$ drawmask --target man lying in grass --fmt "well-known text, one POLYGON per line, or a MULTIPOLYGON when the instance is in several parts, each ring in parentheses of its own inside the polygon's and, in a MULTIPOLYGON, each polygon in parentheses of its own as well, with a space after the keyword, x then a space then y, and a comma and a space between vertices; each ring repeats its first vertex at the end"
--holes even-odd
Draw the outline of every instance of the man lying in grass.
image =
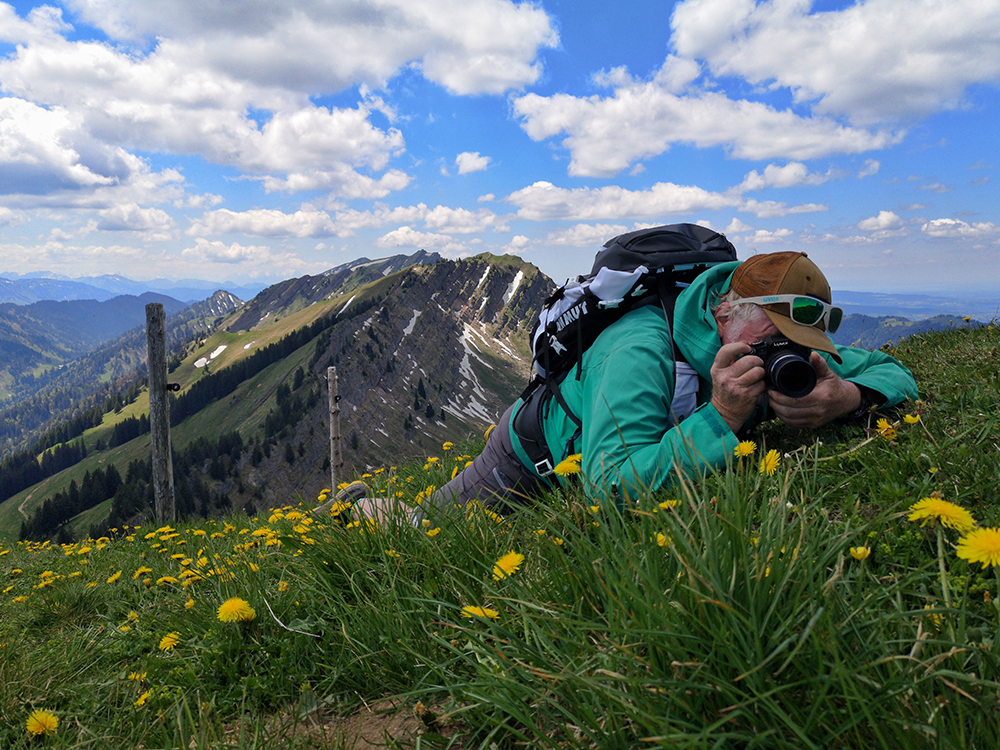
MULTIPOLYGON (((812 430, 835 420, 865 419, 872 408, 892 406, 919 395, 911 371, 885 353, 834 345, 828 336, 839 327, 843 310, 832 305, 831 289, 822 271, 802 252, 779 252, 714 266, 704 272, 676 298, 672 330, 662 309, 652 305, 634 309, 602 332, 583 355, 579 377, 566 377, 559 386, 563 400, 549 399, 532 413, 520 399, 504 412, 479 458, 425 501, 421 513, 477 500, 498 510, 525 501, 557 480, 553 468, 579 447, 580 473, 589 492, 627 497, 640 488, 657 489, 677 470, 689 474, 706 467, 723 467, 744 433, 773 416, 794 427, 812 430), (789 344, 805 347, 803 357, 785 360, 789 344), (806 382, 780 383, 791 372, 796 382, 804 372, 806 382)), ((387 501, 365 497, 367 488, 356 482, 339 499, 356 501, 355 510, 378 517, 387 506, 387 501)))

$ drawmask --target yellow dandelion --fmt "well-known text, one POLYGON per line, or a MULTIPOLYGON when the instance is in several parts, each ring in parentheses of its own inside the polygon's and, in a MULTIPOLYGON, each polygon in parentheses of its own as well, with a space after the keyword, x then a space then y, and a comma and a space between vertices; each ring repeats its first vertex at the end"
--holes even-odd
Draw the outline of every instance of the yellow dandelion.
POLYGON ((119 570, 108 578, 106 582, 109 584, 112 584, 119 580, 121 576, 123 571, 119 570))
POLYGON ((139 697, 134 704, 137 707, 142 707, 148 700, 152 696, 153 690, 149 689, 143 693, 139 697))
POLYGON ((661 547, 669 546, 669 538, 665 534, 661 533, 657 533, 656 538, 656 544, 661 547))
POLYGON ((218 609, 217 617, 222 622, 248 622, 256 618, 256 613, 249 603, 240 598, 234 597, 225 601, 218 609))
POLYGON ((170 632, 160 640, 158 648, 162 651, 171 651, 181 640, 179 632, 170 632))
POLYGON ((462 607, 461 613, 463 617, 469 618, 478 617, 488 619, 496 619, 499 615, 498 611, 486 607, 470 606, 462 607))
POLYGON ((879 435, 890 441, 896 439, 897 435, 896 431, 891 423, 886 418, 880 418, 876 423, 876 429, 879 435))
POLYGON ((765 475, 771 476, 775 474, 780 464, 781 457, 779 451, 773 449, 768 451, 764 457, 761 460, 759 472, 762 475, 767 474, 765 475))
POLYGON ((513 551, 510 551, 497 560, 493 568, 493 580, 501 580, 511 575, 519 569, 524 560, 524 555, 513 551))
POLYGON ((57 717, 51 712, 39 709, 31 712, 28 717, 26 723, 26 731, 30 734, 36 736, 54 734, 57 730, 59 722, 57 717))
POLYGON ((428 537, 435 537, 440 533, 441 529, 440 527, 435 527, 437 528, 430 529, 425 532, 428 537))
POLYGON ((957 546, 957 556, 972 563, 982 563, 983 568, 1000 565, 1000 529, 991 527, 973 530, 961 539, 957 546))
POLYGON ((195 602, 193 599, 189 598, 185 603, 184 605, 186 609, 190 609, 195 606, 195 602))
POLYGON ((442 449, 445 451, 450 451, 453 447, 454 444, 449 441, 444 443, 443 442, 442 449))
POLYGON ((673 510, 680 505, 680 500, 673 499, 661 502, 658 505, 659 508, 665 510, 673 510))
POLYGON ((582 459, 582 454, 573 454, 568 456, 554 467, 553 471, 560 476, 568 476, 580 473, 580 467, 582 459))
POLYGON ((153 569, 146 567, 142 567, 138 568, 132 576, 133 580, 135 580, 147 573, 151 573, 153 569))
POLYGON ((734 456, 742 458, 751 455, 756 451, 757 447, 756 443, 754 441, 746 440, 738 443, 734 450, 734 456))
POLYGON ((871 552, 870 548, 866 546, 860 546, 858 547, 850 547, 850 553, 853 558, 860 561, 868 558, 871 552))
POLYGON ((906 414, 903 418, 906 423, 911 424, 915 424, 919 422, 920 418, 919 413, 918 415, 906 414))
POLYGON ((960 506, 933 495, 922 499, 910 507, 909 521, 922 521, 921 525, 938 521, 944 526, 965 533, 972 530, 975 525, 975 521, 970 512, 960 506))

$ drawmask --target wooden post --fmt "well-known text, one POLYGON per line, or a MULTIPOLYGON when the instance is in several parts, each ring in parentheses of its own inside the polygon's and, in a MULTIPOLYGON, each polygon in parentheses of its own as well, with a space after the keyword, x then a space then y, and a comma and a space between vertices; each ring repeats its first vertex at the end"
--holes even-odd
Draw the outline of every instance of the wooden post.
POLYGON ((170 433, 166 359, 165 316, 163 305, 159 303, 146 304, 148 373, 150 413, 152 472, 154 495, 154 509, 156 520, 159 525, 176 522, 176 515, 170 433))
POLYGON ((337 475, 343 464, 341 445, 339 389, 336 367, 328 367, 330 430, 330 445, 331 493, 336 495, 338 482, 337 475))

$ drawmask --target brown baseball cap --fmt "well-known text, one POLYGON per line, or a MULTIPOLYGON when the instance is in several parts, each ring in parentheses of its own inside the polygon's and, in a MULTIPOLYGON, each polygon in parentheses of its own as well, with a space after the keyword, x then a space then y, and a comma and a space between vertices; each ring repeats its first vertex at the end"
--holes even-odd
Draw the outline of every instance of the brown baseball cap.
MULTIPOLYGON (((811 296, 832 304, 832 296, 829 284, 821 270, 802 252, 779 252, 753 256, 738 266, 731 279, 730 289, 743 297, 754 297, 781 294, 797 294, 811 296)), ((815 326, 806 326, 794 322, 788 315, 789 307, 786 302, 760 306, 782 334, 792 341, 807 347, 828 353, 840 364, 841 358, 822 326, 822 321, 815 326)))

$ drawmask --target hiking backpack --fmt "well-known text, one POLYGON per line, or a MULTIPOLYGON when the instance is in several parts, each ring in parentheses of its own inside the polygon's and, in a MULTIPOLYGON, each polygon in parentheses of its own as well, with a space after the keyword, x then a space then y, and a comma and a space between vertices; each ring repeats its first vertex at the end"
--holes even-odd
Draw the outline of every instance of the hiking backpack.
MULTIPOLYGON (((708 267, 737 260, 735 248, 724 235, 698 225, 684 223, 648 228, 623 234, 609 240, 598 253, 590 273, 567 282, 546 299, 531 334, 534 376, 521 395, 525 402, 512 425, 540 473, 551 469, 552 461, 541 435, 542 406, 550 393, 577 426, 579 435, 580 420, 566 404, 560 392, 559 383, 576 367, 576 379, 580 378, 583 354, 604 330, 629 312, 645 305, 659 303, 665 311, 668 326, 672 326, 673 309, 678 294, 708 267)), ((672 355, 678 359, 676 344, 672 355)))

